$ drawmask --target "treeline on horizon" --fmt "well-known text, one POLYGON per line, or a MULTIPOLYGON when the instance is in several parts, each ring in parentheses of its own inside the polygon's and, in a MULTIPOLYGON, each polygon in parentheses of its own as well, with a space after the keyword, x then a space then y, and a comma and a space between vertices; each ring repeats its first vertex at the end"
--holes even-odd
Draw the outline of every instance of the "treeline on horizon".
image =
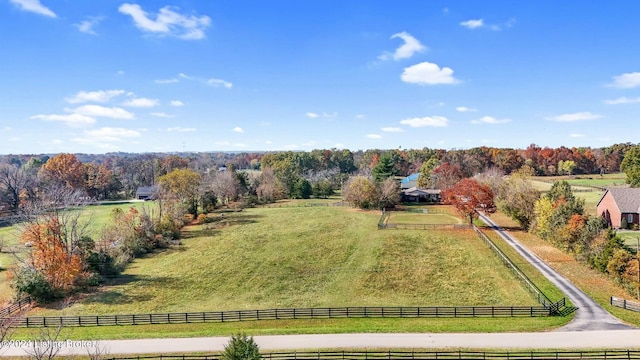
MULTIPOLYGON (((303 151, 188 153, 140 153, 74 154, 84 167, 75 175, 74 188, 84 188, 88 196, 98 200, 114 200, 134 197, 137 187, 155 185, 159 177, 179 168, 188 168, 202 174, 218 171, 222 166, 232 170, 262 170, 268 167, 278 174, 289 173, 308 178, 327 171, 343 174, 369 175, 382 158, 391 163, 393 176, 405 176, 419 172, 422 165, 429 161, 457 166, 466 178, 493 168, 498 169, 507 175, 526 165, 532 169, 535 175, 592 174, 620 172, 620 165, 627 150, 637 145, 630 143, 619 143, 607 147, 595 148, 586 147, 574 148, 561 147, 557 148, 541 147, 532 143, 525 149, 478 147, 467 149, 399 149, 383 150, 377 149, 352 151, 345 149, 332 149, 303 151)), ((16 176, 36 178, 39 170, 54 154, 46 155, 0 155, 0 204, 9 209, 16 208, 19 197, 13 183, 16 176), (22 175, 16 174, 17 169, 21 169, 22 175)))

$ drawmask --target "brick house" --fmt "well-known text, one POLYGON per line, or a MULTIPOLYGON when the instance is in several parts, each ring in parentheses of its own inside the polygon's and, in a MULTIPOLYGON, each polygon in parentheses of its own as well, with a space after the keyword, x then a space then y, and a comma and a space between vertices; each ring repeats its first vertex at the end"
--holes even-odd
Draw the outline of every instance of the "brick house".
POLYGON ((610 227, 617 228, 621 228, 622 219, 626 219, 628 225, 636 224, 640 224, 640 188, 613 188, 607 190, 597 204, 597 212, 598 216, 602 216, 610 227))

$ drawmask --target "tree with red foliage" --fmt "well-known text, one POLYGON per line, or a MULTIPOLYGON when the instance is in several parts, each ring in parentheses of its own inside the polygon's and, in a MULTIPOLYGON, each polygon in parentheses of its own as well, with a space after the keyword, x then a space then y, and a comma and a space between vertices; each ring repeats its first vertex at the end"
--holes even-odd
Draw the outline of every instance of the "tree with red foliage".
POLYGON ((489 186, 482 184, 471 178, 465 178, 457 183, 452 187, 443 191, 442 195, 444 203, 453 205, 462 215, 469 218, 469 223, 472 224, 474 219, 478 217, 478 212, 481 211, 488 214, 496 212, 496 206, 494 202, 494 196, 489 186))

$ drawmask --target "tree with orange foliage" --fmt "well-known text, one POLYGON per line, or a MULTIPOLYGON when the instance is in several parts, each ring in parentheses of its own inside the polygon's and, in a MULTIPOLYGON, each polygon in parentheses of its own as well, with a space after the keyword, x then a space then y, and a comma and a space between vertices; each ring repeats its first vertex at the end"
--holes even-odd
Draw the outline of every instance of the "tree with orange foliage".
POLYGON ((442 192, 443 201, 447 204, 453 205, 458 211, 461 214, 469 219, 469 225, 473 224, 473 220, 477 218, 480 211, 487 214, 496 212, 496 206, 494 203, 494 196, 489 186, 482 184, 475 180, 470 178, 465 178, 442 192))
POLYGON ((45 179, 63 184, 72 189, 80 189, 84 187, 85 181, 85 169, 82 163, 81 163, 74 154, 59 154, 51 158, 45 163, 41 169, 41 173, 45 179))
POLYGON ((83 262, 80 254, 73 249, 69 249, 64 239, 66 235, 63 228, 56 218, 52 218, 46 223, 39 224, 35 223, 27 225, 21 236, 23 243, 31 245, 31 250, 30 265, 39 273, 44 277, 54 290, 67 291, 73 288, 75 282, 82 274, 83 266, 83 262))

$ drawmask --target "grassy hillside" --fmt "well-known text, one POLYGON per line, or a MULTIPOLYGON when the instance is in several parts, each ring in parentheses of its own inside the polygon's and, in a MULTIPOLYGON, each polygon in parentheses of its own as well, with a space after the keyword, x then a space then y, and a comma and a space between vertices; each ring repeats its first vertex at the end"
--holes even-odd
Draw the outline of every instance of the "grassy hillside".
POLYGON ((184 246, 135 261, 118 282, 66 309, 65 314, 81 314, 192 311, 281 307, 298 307, 378 305, 535 305, 537 304, 472 231, 377 231, 378 212, 365 212, 344 208, 306 208, 252 209, 229 215, 215 227, 210 225, 188 227, 184 246))

